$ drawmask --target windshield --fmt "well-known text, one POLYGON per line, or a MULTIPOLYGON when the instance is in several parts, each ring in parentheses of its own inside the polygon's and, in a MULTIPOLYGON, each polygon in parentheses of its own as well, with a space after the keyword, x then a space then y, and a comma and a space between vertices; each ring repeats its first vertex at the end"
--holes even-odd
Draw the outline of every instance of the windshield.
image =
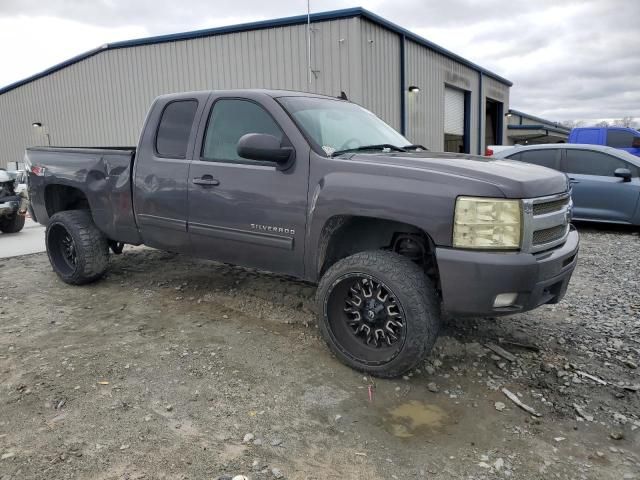
POLYGON ((354 150, 360 147, 386 145, 401 147, 411 144, 408 140, 369 111, 355 104, 339 100, 308 97, 282 97, 278 99, 285 108, 294 118, 307 135, 330 156, 335 152, 346 150, 354 150))

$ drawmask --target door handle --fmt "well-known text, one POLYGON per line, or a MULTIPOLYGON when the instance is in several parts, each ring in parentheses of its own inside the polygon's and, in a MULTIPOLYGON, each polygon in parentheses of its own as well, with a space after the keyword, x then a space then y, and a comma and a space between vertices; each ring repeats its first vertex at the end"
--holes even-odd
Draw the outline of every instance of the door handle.
POLYGON ((576 178, 569 177, 569 180, 570 184, 576 184, 580 183, 580 181, 575 179, 576 178))
POLYGON ((208 175, 204 175, 203 177, 199 178, 194 178, 192 181, 193 184, 204 186, 216 186, 220 184, 219 180, 213 178, 212 176, 208 175))

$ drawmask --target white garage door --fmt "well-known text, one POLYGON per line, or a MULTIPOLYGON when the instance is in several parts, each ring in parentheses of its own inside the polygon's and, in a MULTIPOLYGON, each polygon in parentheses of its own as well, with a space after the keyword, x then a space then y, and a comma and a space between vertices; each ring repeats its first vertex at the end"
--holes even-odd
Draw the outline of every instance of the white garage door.
POLYGON ((464 135, 464 92, 461 90, 445 87, 444 125, 444 133, 454 135, 464 135))

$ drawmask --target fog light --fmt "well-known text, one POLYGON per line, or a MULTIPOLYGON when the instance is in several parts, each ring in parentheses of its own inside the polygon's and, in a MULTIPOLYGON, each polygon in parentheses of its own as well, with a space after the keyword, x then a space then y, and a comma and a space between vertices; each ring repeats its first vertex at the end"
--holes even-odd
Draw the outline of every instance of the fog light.
POLYGON ((514 304, 517 298, 518 293, 504 293, 496 296, 494 302, 493 307, 495 308, 506 307, 510 306, 514 304))

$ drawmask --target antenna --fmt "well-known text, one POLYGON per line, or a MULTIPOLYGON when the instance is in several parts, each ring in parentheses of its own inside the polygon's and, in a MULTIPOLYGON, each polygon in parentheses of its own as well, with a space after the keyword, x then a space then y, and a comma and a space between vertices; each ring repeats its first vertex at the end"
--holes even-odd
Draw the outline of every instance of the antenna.
POLYGON ((311 85, 312 81, 311 53, 311 38, 310 15, 310 0, 307 0, 307 52, 308 68, 307 70, 308 84, 311 85))

